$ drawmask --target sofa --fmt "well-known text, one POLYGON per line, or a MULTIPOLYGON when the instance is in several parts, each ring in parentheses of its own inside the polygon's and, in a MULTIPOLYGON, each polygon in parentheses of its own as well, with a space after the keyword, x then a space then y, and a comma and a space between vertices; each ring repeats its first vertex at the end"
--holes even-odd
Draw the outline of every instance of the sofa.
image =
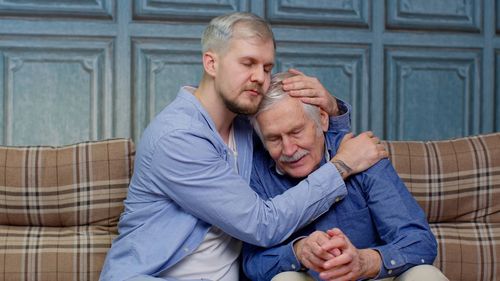
MULTIPOLYGON (((132 173, 134 156, 134 143, 127 139, 111 139, 99 141, 85 142, 59 147, 42 146, 0 147, 0 280, 80 280, 98 280, 105 256, 117 231, 117 224, 132 173)), ((451 140, 423 142, 419 141, 384 141, 397 171, 425 212, 438 242, 438 254, 434 264, 451 280, 473 281, 500 280, 500 246, 500 132, 451 140)))

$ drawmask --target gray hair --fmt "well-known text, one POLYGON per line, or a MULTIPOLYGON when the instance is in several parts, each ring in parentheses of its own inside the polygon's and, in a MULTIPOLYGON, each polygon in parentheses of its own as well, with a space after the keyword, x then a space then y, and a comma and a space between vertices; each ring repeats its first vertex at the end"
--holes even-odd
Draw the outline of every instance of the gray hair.
POLYGON ((273 32, 269 23, 262 18, 252 13, 239 12, 235 12, 213 18, 203 33, 201 42, 202 44, 202 53, 210 50, 219 53, 224 52, 229 44, 229 42, 235 35, 235 27, 238 25, 237 35, 244 38, 257 37, 264 39, 273 39, 274 48, 276 48, 273 32))
MULTIPOLYGON (((289 77, 293 77, 297 75, 289 72, 281 72, 273 75, 271 82, 270 87, 268 91, 264 96, 259 106, 257 111, 251 118, 251 123, 260 139, 264 143, 263 136, 259 125, 257 121, 257 116, 261 113, 265 111, 270 110, 272 106, 283 100, 287 98, 292 98, 283 89, 282 81, 289 77)), ((320 111, 318 106, 309 104, 302 102, 303 108, 310 118, 314 121, 317 126, 318 134, 322 133, 322 128, 320 111)))

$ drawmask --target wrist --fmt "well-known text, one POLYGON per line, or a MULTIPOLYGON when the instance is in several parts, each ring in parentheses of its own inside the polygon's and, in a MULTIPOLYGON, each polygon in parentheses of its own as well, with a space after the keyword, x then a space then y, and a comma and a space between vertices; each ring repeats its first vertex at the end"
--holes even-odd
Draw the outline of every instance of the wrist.
POLYGON ((300 267, 300 270, 302 270, 306 269, 303 264, 302 257, 302 245, 304 241, 304 238, 299 238, 293 242, 292 247, 295 257, 299 263, 300 267))
POLYGON ((299 239, 293 242, 293 250, 296 257, 299 262, 301 262, 300 253, 301 247, 304 239, 299 239))
POLYGON ((362 249, 364 250, 360 250, 360 256, 363 268, 363 277, 368 278, 374 278, 378 276, 380 271, 380 268, 382 263, 380 255, 378 251, 371 249, 362 249))
POLYGON ((343 161, 335 157, 331 160, 331 161, 337 169, 339 173, 342 177, 344 180, 349 176, 352 174, 353 170, 343 161))

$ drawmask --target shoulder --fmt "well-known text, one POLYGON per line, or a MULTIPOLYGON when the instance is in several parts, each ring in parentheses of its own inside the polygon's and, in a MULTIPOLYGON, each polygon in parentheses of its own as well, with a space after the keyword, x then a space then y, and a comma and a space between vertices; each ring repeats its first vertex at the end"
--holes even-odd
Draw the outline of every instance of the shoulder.
POLYGON ((160 146, 164 150, 177 151, 180 149, 191 148, 190 151, 197 149, 200 142, 204 144, 210 143, 213 146, 222 146, 221 142, 206 116, 195 106, 185 101, 178 97, 168 106, 157 115, 145 129, 139 142, 137 149, 138 154, 144 153, 149 154, 153 154, 160 146))

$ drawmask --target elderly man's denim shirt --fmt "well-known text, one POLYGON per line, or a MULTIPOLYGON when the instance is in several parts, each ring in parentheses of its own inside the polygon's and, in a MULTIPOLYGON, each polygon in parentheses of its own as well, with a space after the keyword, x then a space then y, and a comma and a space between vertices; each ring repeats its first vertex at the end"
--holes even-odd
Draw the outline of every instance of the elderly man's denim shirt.
MULTIPOLYGON (((413 266, 421 264, 432 264, 436 256, 437 248, 436 240, 430 229, 422 210, 399 177, 388 159, 383 159, 367 170, 351 177, 346 180, 348 195, 313 223, 295 233, 285 242, 280 245, 267 249, 246 244, 243 247, 243 265, 245 273, 253 280, 269 280, 278 273, 286 271, 300 271, 302 267, 293 250, 293 243, 297 238, 309 235, 316 230, 324 231, 336 227, 342 230, 357 249, 370 248, 375 249, 381 254, 382 264, 378 278, 384 278, 398 275, 413 266)), ((263 199, 274 198, 295 185, 298 180, 285 176, 280 175, 276 172, 275 163, 263 149, 256 148, 262 144, 256 143, 254 154, 254 168, 251 180, 251 186, 263 199)), ((325 135, 326 145, 329 153, 333 158, 345 133, 328 131, 325 135)), ((317 272, 308 271, 316 280, 320 280, 317 272)))
POLYGON ((215 125, 209 115, 194 96, 186 88, 182 88, 174 101, 155 118, 144 132, 138 145, 133 174, 125 203, 125 209, 118 224, 119 233, 107 255, 100 279, 104 281, 117 280, 122 281, 134 277, 156 276, 190 254, 200 245, 212 224, 235 238, 261 246, 271 246, 282 242, 294 232, 327 211, 337 198, 342 198, 346 193, 345 185, 339 173, 331 163, 327 163, 282 196, 269 200, 264 200, 249 187, 252 164, 253 142, 253 131, 246 116, 237 117, 233 123, 238 156, 237 162, 217 131, 215 125), (239 175, 233 168, 238 165, 239 175))

